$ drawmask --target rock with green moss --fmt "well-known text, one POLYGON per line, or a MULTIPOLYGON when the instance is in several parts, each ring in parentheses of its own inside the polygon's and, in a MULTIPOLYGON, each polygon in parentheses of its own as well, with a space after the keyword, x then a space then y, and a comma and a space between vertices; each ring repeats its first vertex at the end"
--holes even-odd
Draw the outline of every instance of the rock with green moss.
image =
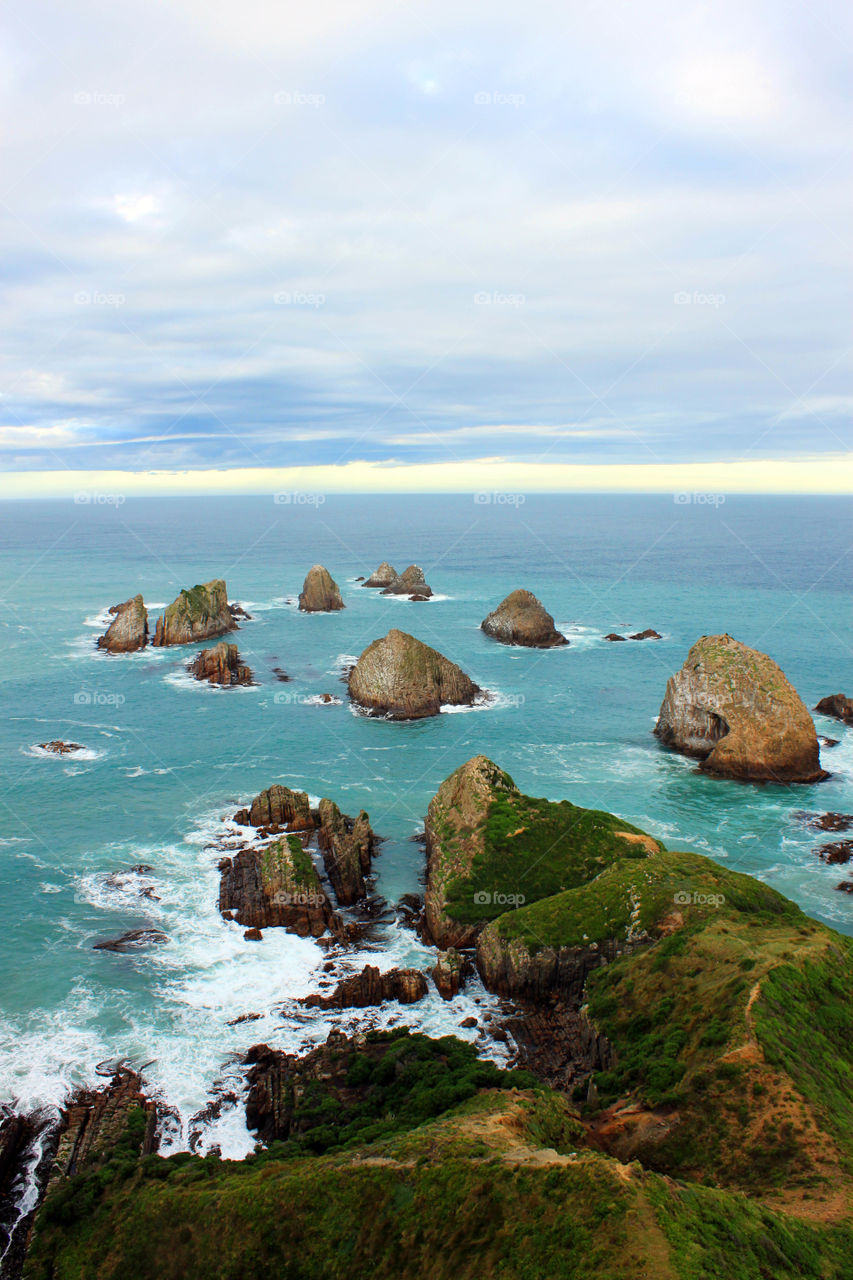
POLYGON ((219 864, 220 876, 219 910, 227 917, 248 928, 282 927, 303 937, 321 937, 327 930, 336 936, 343 936, 343 926, 323 888, 309 852, 297 835, 291 834, 259 848, 242 849, 232 858, 223 859, 219 864))
POLYGON ((236 625, 227 597, 227 589, 224 580, 217 579, 181 591, 175 601, 167 607, 163 615, 157 620, 153 642, 154 647, 192 643, 218 637, 234 629, 236 625))
POLYGON ((809 712, 777 664, 766 655, 724 634, 703 637, 693 645, 683 666, 668 682, 655 733, 665 745, 700 760, 701 770, 719 776, 742 780, 786 783, 819 781, 828 776, 820 765, 819 746, 814 724, 809 712))
POLYGON ((299 610, 306 613, 339 611, 345 608, 338 585, 324 566, 317 564, 311 568, 306 576, 298 602, 299 610))
POLYGON ((111 607, 109 611, 113 619, 105 634, 98 638, 98 647, 112 653, 134 652, 143 649, 148 641, 148 614, 141 593, 122 603, 111 607))
POLYGON ((393 628, 386 636, 373 642, 363 651, 348 675, 348 689, 352 700, 369 713, 396 720, 418 719, 439 714, 443 705, 473 705, 482 691, 459 667, 434 649, 407 633, 393 628))
POLYGON ((502 643, 509 645, 540 648, 550 648, 568 645, 568 639, 555 628, 553 617, 545 608, 536 596, 529 591, 520 589, 512 592, 481 622, 481 629, 488 635, 502 643))
POLYGON ((472 947, 484 925, 510 911, 579 884, 583 884, 620 858, 635 859, 661 847, 652 837, 614 815, 602 811, 582 809, 566 801, 554 802, 521 794, 512 777, 483 755, 470 759, 444 781, 430 804, 425 824, 427 851, 426 929, 437 947, 472 947))

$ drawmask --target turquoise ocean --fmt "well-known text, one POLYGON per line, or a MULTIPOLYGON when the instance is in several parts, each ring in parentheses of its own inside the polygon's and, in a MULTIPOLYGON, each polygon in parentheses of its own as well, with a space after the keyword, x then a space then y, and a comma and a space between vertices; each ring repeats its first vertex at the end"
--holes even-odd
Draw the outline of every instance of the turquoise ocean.
MULTIPOLYGON (((840 498, 558 495, 350 496, 292 493, 277 496, 165 499, 82 493, 75 501, 10 501, 0 507, 3 786, 0 795, 0 1101, 23 1108, 58 1105, 76 1085, 93 1083, 121 1059, 137 1067, 171 1110, 164 1145, 239 1155, 252 1148, 239 1103, 239 1056, 255 1041, 296 1049, 325 1038, 331 1026, 407 1023, 434 1033, 459 1032, 500 1057, 486 1030, 495 1001, 474 982, 449 1006, 434 993, 418 1006, 344 1015, 306 1014, 293 1001, 321 987, 326 952, 316 944, 272 929, 255 945, 217 914, 219 841, 234 810, 276 780, 335 800, 346 813, 365 807, 384 842, 376 862, 377 888, 391 903, 420 888, 424 848, 411 840, 440 781, 470 756, 485 751, 527 792, 614 811, 678 848, 694 850, 773 885, 821 921, 853 934, 853 896, 836 890, 851 868, 827 865, 815 853, 822 837, 802 824, 801 811, 853 811, 853 730, 818 716, 818 733, 840 740, 821 754, 830 779, 813 787, 750 786, 704 778, 692 762, 663 750, 651 733, 667 681, 699 635, 726 631, 774 657, 810 707, 827 694, 853 691, 850 502, 840 498), (233 636, 259 683, 250 689, 214 690, 186 677, 187 648, 110 657, 95 648, 109 606, 141 591, 153 615, 184 587, 215 577, 253 616, 233 636), (493 695, 488 705, 406 725, 365 718, 349 708, 340 672, 373 639, 398 626, 443 651, 493 695), (484 615, 516 586, 534 590, 571 640, 566 649, 540 652, 501 647, 478 630, 484 615), (356 582, 387 558, 398 570, 417 562, 436 594, 428 604, 383 597, 356 582), (307 570, 323 562, 341 586, 347 609, 334 615, 300 615, 295 600, 307 570), (129 955, 92 949, 95 942, 141 926, 161 929, 169 940, 129 955), (82 756, 50 757, 37 744, 58 737, 84 745, 82 756), (614 645, 601 637, 650 627, 663 639, 614 645), (458 1028, 473 1012, 479 1027, 458 1028)), ((375 943, 345 958, 341 973, 368 963, 428 965, 431 953, 406 930, 388 923, 375 943)))

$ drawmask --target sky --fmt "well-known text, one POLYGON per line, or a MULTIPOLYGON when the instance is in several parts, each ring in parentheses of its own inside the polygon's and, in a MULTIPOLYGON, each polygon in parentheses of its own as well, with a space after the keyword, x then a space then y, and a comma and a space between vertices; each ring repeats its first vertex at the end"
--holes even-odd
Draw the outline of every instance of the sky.
POLYGON ((109 476, 152 491, 274 488, 286 480, 339 489, 526 487, 656 488, 701 483, 751 489, 853 490, 850 360, 850 8, 834 0, 780 4, 749 0, 546 3, 241 0, 76 0, 72 6, 20 0, 6 8, 0 47, 3 124, 0 194, 3 335, 0 387, 0 494, 54 493, 109 476))

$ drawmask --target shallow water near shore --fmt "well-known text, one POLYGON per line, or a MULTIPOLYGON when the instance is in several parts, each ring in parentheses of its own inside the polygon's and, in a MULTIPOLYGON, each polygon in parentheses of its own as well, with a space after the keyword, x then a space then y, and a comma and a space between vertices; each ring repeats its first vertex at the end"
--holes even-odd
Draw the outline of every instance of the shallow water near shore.
MULTIPOLYGON (((219 842, 235 809, 275 781, 335 799, 346 813, 365 807, 384 842, 376 862, 377 888, 391 903, 419 888, 424 848, 411 840, 440 781, 471 755, 485 751, 527 792, 614 811, 678 848, 695 850, 766 881, 831 926, 853 934, 853 896, 836 890, 853 868, 826 865, 814 850, 835 837, 806 828, 800 811, 853 811, 853 730, 818 716, 818 732, 840 741, 821 753, 830 780, 811 787, 747 786, 702 777, 692 762, 662 749, 651 734, 666 682, 699 634, 726 631, 774 657, 810 707, 828 693, 853 691, 850 580, 851 511, 846 499, 729 497, 720 505, 662 497, 533 496, 514 502, 453 497, 357 497, 290 495, 304 500, 274 503, 273 498, 132 499, 120 504, 19 502, 0 507, 3 663, 0 949, 4 977, 0 1013, 0 1101, 26 1108, 54 1104, 121 1058, 138 1067, 175 1113, 166 1145, 218 1145, 235 1157, 252 1148, 238 1107, 193 1120, 213 1097, 239 1088, 238 1056, 258 1040, 293 1050, 324 1039, 332 1025, 411 1025, 435 1034, 458 1032, 500 1058, 505 1049, 484 1035, 497 1002, 475 983, 448 1006, 433 992, 419 1005, 333 1015, 299 1010, 292 1000, 321 988, 325 950, 276 929, 251 944, 217 912, 219 842), (184 587, 218 575, 253 617, 232 636, 259 683, 246 689, 214 689, 187 678, 185 664, 199 646, 110 657, 94 647, 108 607, 140 591, 154 611, 184 587), (406 725, 353 715, 340 676, 349 660, 394 625, 444 651, 493 696, 484 707, 406 725), (510 590, 523 585, 538 594, 572 643, 544 653, 503 647, 483 636, 478 623, 510 590), (399 569, 418 562, 437 596, 426 604, 380 595, 356 582, 387 558, 399 569), (325 563, 340 586, 347 609, 331 615, 299 615, 295 599, 313 563, 325 563), (164 931, 168 941, 128 954, 94 951, 93 943, 146 925, 164 931), (51 756, 38 746, 57 737, 84 745, 80 755, 51 756), (613 644, 602 636, 657 628, 662 640, 613 644), (459 1028, 473 1014, 479 1027, 459 1028)), ((388 924, 375 945, 346 957, 346 967, 431 964, 431 953, 407 930, 388 924)))

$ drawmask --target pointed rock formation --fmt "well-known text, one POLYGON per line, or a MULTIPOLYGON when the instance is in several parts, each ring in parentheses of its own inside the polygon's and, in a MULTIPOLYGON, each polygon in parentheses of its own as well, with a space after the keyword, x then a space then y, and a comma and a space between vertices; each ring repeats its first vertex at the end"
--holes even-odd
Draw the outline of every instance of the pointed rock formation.
POLYGON ((702 638, 693 645, 681 670, 669 679, 655 732, 664 744, 681 753, 698 758, 702 770, 719 776, 749 781, 788 782, 816 782, 828 776, 820 766, 818 741, 811 715, 774 660, 725 634, 702 638))
POLYGON ((520 589, 512 592, 481 622, 481 629, 488 635, 504 644, 528 647, 549 648, 568 645, 566 637, 556 630, 553 617, 530 591, 520 589))
POLYGON ((148 641, 148 615, 141 593, 122 603, 111 607, 109 611, 114 617, 105 634, 99 637, 97 642, 98 646, 112 653, 121 653, 138 651, 145 647, 148 641))
POLYGON ((318 843, 323 856, 325 870, 340 905, 349 905, 364 897, 367 891, 364 877, 370 871, 374 837, 367 813, 362 809, 355 819, 347 818, 333 801, 323 798, 318 809, 319 822, 318 843))
POLYGON ((202 650, 189 665, 188 669, 195 679, 222 686, 251 685, 255 683, 250 668, 241 661, 237 646, 223 642, 210 649, 202 650))
POLYGON ((382 562, 374 572, 362 585, 367 588, 386 588, 397 579, 398 575, 395 569, 387 562, 382 562))
POLYGON ((299 596, 298 609, 304 612, 329 612, 341 610, 345 608, 338 586, 324 566, 317 564, 311 568, 306 576, 302 591, 299 596))
POLYGON ((218 637, 237 627, 228 604, 225 580, 217 579, 204 584, 198 584, 191 589, 184 589, 157 621, 152 644, 158 647, 196 642, 218 637))
POLYGON ((418 565, 410 565, 399 575, 394 578, 382 591, 382 595, 416 595, 420 598, 428 598, 433 594, 431 589, 425 582, 423 570, 418 565))
POLYGON ((422 718, 438 714, 443 705, 471 705, 482 691, 460 668, 437 651, 407 633, 392 628, 386 636, 375 641, 365 649, 348 675, 348 689, 352 700, 369 712, 401 720, 422 718))

